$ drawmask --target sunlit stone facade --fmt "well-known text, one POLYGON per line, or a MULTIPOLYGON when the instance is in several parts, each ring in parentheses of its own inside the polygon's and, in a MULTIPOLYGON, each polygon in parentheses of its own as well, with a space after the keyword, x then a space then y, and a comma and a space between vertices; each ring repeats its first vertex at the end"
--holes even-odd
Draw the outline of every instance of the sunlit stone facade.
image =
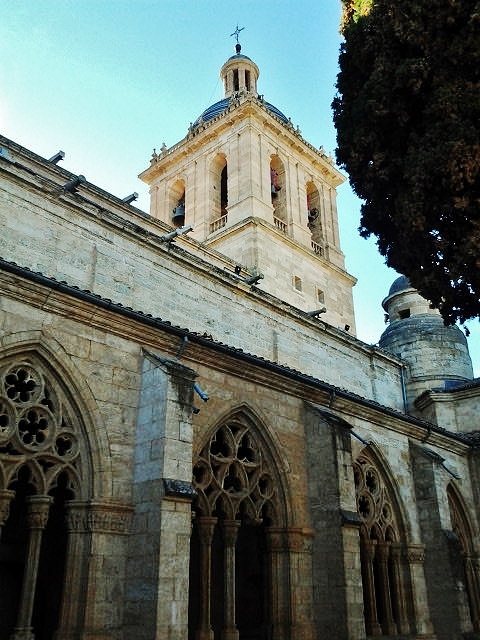
POLYGON ((438 317, 403 278, 395 282, 384 303, 390 323, 377 347, 357 341, 351 290, 356 280, 345 271, 339 240, 335 189, 344 180, 330 159, 307 143, 280 111, 258 94, 258 67, 239 51, 221 68, 225 97, 192 123, 185 138, 171 149, 161 148, 141 176, 152 187, 149 215, 9 140, 0 137, 0 590, 0 640, 321 640, 359 640, 371 637, 454 640, 479 637, 479 380, 473 380, 467 346, 457 331, 434 331, 438 317))

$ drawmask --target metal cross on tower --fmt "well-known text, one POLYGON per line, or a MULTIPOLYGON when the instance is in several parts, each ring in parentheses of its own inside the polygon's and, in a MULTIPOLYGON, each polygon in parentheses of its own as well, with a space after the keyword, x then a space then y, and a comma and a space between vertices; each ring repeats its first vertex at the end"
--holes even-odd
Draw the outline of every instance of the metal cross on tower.
POLYGON ((235 36, 237 44, 239 43, 239 33, 246 27, 241 27, 240 29, 237 22, 237 25, 235 30, 231 35, 230 33, 230 37, 235 36))

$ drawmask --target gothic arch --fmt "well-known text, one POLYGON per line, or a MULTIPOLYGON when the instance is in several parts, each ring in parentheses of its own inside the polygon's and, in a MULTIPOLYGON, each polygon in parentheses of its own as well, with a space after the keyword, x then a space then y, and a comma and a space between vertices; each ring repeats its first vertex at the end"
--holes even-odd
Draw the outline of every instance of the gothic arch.
POLYGON ((360 529, 362 581, 363 586, 365 623, 368 636, 386 636, 415 633, 415 622, 413 618, 413 603, 410 570, 407 561, 408 535, 408 526, 401 500, 398 495, 392 473, 377 448, 373 444, 362 450, 353 463, 356 493, 357 509, 362 521, 360 529))
POLYGON ((75 366, 61 344, 43 330, 6 335, 3 339, 4 347, 1 352, 0 365, 8 361, 32 360, 39 363, 43 371, 48 372, 52 381, 69 400, 81 435, 80 444, 88 454, 82 455, 83 478, 81 499, 97 499, 104 496, 108 496, 111 476, 111 465, 108 441, 103 419, 89 385, 89 381, 75 366))
POLYGON ((452 530, 454 538, 451 542, 451 556, 452 568, 457 585, 461 583, 466 594, 465 610, 464 617, 470 618, 466 622, 471 624, 475 631, 480 631, 480 584, 479 580, 480 566, 479 556, 475 549, 474 538, 474 530, 469 516, 467 507, 459 489, 452 480, 447 487, 447 495, 450 513, 452 530))
POLYGON ((70 614, 80 625, 85 609, 82 580, 85 575, 92 534, 88 522, 88 513, 95 498, 102 495, 102 476, 107 476, 97 431, 102 424, 86 379, 75 371, 61 345, 43 332, 35 331, 6 335, 0 362, 0 640, 15 640, 34 635, 36 640, 51 640, 63 622, 66 628, 58 632, 61 638, 71 623, 70 614), (68 589, 65 581, 68 574, 68 589))
POLYGON ((270 630, 280 623, 274 616, 279 604, 275 597, 282 591, 277 573, 284 562, 277 555, 287 537, 288 506, 282 472, 278 467, 279 457, 265 426, 248 406, 243 405, 233 410, 216 422, 194 456, 194 485, 197 495, 193 503, 193 529, 191 545, 191 560, 189 620, 189 637, 197 640, 218 639, 224 633, 238 634, 239 639, 263 640, 269 637, 270 630))

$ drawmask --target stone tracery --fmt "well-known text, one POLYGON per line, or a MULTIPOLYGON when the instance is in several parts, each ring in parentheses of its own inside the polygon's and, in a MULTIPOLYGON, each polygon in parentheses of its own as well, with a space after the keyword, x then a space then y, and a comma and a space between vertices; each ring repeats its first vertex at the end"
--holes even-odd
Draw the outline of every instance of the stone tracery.
POLYGON ((254 522, 271 521, 272 515, 276 510, 275 504, 277 497, 273 475, 258 443, 246 424, 234 422, 224 425, 215 433, 203 449, 194 466, 194 484, 198 495, 196 507, 198 514, 207 517, 215 516, 233 519, 242 516, 254 522))
MULTIPOLYGON (((0 623, 0 636, 8 635, 12 640, 33 639, 37 616, 36 599, 48 571, 49 588, 52 596, 59 607, 67 535, 65 525, 61 524, 65 514, 66 502, 80 494, 81 478, 80 451, 78 429, 71 417, 74 413, 59 387, 55 387, 39 363, 27 358, 20 360, 10 360, 0 367, 0 495, 1 499, 0 522, 3 551, 2 558, 12 556, 16 557, 14 574, 8 564, 0 564, 3 579, 1 597, 8 605, 8 614, 0 623), (42 556, 56 559, 43 568, 42 556)), ((58 609, 43 629, 43 634, 53 632, 58 622, 58 609)))
MULTIPOLYGON (((192 543, 190 609, 190 637, 199 640, 211 640, 221 632, 223 637, 235 640, 245 638, 260 640, 267 638, 272 624, 280 624, 273 612, 278 605, 272 594, 282 591, 277 574, 288 561, 289 531, 284 520, 284 499, 277 471, 262 442, 252 421, 240 411, 230 419, 224 422, 210 437, 194 461, 193 482, 197 495, 193 505, 194 513, 192 543)), ((286 595, 278 595, 280 601, 286 595)))
POLYGON ((365 620, 367 635, 372 636, 407 634, 412 631, 408 618, 408 586, 405 582, 404 552, 405 542, 402 538, 399 520, 390 490, 376 467, 367 455, 361 455, 353 462, 357 505, 358 512, 362 520, 360 531, 361 541, 361 557, 365 620))

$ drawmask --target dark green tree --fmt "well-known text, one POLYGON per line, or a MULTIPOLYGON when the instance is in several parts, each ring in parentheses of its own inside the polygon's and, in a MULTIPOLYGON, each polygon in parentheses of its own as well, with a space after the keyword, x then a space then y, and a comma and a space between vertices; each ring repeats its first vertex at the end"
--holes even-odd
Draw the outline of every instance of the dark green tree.
POLYGON ((348 174, 352 188, 362 200, 360 230, 362 236, 376 235, 379 250, 389 266, 408 277, 413 286, 439 310, 447 324, 480 316, 480 2, 476 0, 344 0, 342 31, 344 39, 340 52, 337 94, 332 105, 337 133, 337 162, 348 174))

